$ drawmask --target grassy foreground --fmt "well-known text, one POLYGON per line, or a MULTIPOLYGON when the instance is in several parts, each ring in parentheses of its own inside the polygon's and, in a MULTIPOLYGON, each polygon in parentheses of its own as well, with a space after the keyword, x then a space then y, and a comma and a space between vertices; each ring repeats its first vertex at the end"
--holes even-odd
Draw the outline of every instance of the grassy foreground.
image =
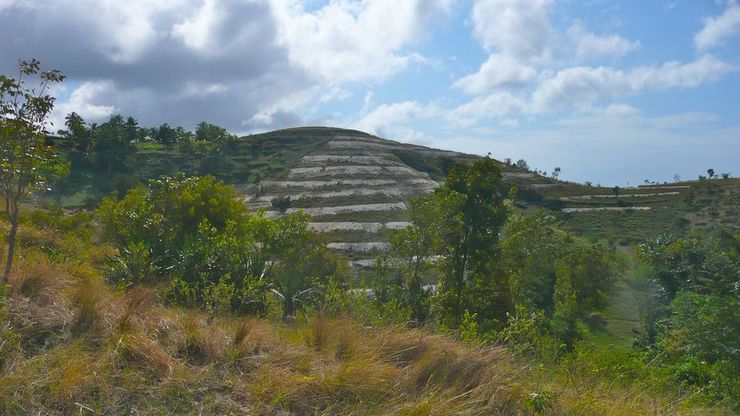
POLYGON ((697 408, 684 393, 639 376, 640 368, 619 349, 592 352, 581 350, 558 363, 542 364, 537 360, 515 355, 504 348, 465 345, 453 337, 400 327, 368 327, 349 318, 312 312, 288 324, 277 319, 211 314, 200 310, 176 308, 161 303, 156 287, 141 287, 130 291, 114 290, 101 278, 99 271, 111 249, 97 245, 80 229, 73 235, 26 223, 20 236, 21 254, 12 281, 12 291, 0 309, 0 414, 350 414, 446 415, 451 414, 723 414, 722 409, 697 408))

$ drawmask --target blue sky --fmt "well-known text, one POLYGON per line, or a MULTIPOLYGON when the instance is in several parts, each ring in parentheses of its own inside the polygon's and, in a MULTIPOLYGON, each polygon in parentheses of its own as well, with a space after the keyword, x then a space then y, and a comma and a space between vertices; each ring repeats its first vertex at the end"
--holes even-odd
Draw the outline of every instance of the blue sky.
POLYGON ((248 133, 302 125, 328 125, 361 129, 391 139, 503 158, 526 159, 531 166, 548 171, 561 166, 561 178, 612 185, 635 185, 648 180, 671 181, 675 174, 690 180, 708 169, 740 174, 740 6, 736 0, 371 0, 164 0, 160 1, 70 0, 43 1, 0 0, 0 72, 10 71, 19 58, 32 56, 70 76, 68 82, 58 90, 57 125, 67 111, 76 111, 93 122, 117 113, 136 116, 145 126, 166 122, 191 128, 201 119, 223 125, 235 132, 248 133))

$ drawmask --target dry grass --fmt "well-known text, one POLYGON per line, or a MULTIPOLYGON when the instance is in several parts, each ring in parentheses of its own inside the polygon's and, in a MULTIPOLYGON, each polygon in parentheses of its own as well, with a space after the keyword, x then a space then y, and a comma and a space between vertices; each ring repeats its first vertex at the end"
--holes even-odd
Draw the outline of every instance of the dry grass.
POLYGON ((168 307, 158 302, 156 288, 139 288, 124 293, 113 291, 95 272, 90 263, 48 261, 33 252, 26 252, 13 278, 14 292, 3 311, 0 369, 0 414, 39 414, 58 415, 79 413, 120 414, 250 414, 261 415, 290 414, 451 415, 532 414, 535 397, 546 397, 547 414, 691 414, 669 400, 654 399, 646 385, 610 385, 602 378, 573 385, 553 377, 547 380, 500 348, 468 347, 446 337, 400 327, 366 328, 344 317, 312 316, 291 325, 253 317, 214 316, 201 311, 168 307))
MULTIPOLYGON (((0 414, 28 413, 67 414, 87 409, 100 413, 122 413, 133 409, 141 413, 192 413, 245 412, 271 415, 280 410, 298 414, 385 414, 402 412, 411 403, 431 403, 452 413, 483 414, 494 409, 515 412, 516 400, 504 405, 490 396, 490 391, 510 391, 508 378, 490 376, 493 362, 503 362, 499 353, 466 349, 445 338, 399 328, 366 329, 346 319, 317 316, 295 325, 278 324, 257 318, 214 317, 195 310, 177 310, 158 303, 154 290, 141 288, 125 293, 114 292, 99 280, 73 276, 49 264, 25 270, 16 281, 20 286, 32 276, 40 282, 17 291, 9 301, 8 311, 25 353, 13 358, 13 364, 5 366, 0 381, 0 414), (35 339, 33 335, 43 331, 55 333, 55 338, 35 339), (44 348, 27 349, 31 342, 44 344, 44 348), (47 287, 56 287, 62 290, 43 294, 47 287)), ((495 374, 502 372, 497 363, 495 374)))

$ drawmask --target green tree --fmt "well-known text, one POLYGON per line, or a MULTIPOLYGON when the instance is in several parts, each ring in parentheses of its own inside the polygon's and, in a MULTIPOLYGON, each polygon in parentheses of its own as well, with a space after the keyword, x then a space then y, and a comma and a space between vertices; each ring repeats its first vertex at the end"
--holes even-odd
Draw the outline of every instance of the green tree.
POLYGON ((440 225, 442 232, 443 275, 440 283, 439 300, 448 325, 456 327, 461 323, 465 310, 472 308, 486 310, 478 317, 502 320, 511 308, 508 282, 497 272, 495 263, 498 257, 499 232, 510 212, 510 206, 505 199, 512 194, 511 189, 502 182, 499 167, 491 158, 483 158, 472 164, 458 164, 453 166, 443 185, 435 190, 434 197, 440 211, 440 225))
POLYGON ((53 148, 47 145, 47 119, 53 108, 55 98, 48 93, 49 85, 65 80, 64 76, 56 70, 40 71, 40 61, 33 59, 29 61, 21 61, 19 65, 19 74, 17 78, 0 75, 0 191, 3 197, 4 212, 10 222, 11 226, 7 239, 8 248, 6 264, 3 274, 3 283, 7 283, 12 267, 16 244, 16 238, 19 225, 20 203, 32 191, 44 189, 48 180, 58 175, 66 173, 68 166, 60 162, 53 148), (37 80, 34 86, 27 85, 28 80, 37 80))
POLYGON ((133 142, 131 139, 132 135, 131 127, 125 119, 120 115, 114 115, 106 122, 101 124, 91 131, 91 141, 96 150, 93 159, 97 166, 101 169, 105 169, 109 177, 115 171, 121 171, 124 167, 127 156, 133 153, 135 149, 133 142))
POLYGON ((139 128, 137 120, 130 116, 126 118, 124 128, 126 132, 127 139, 129 143, 133 143, 141 141, 145 135, 146 131, 147 130, 139 128))
POLYGON ((176 129, 171 127, 168 123, 164 123, 157 128, 151 128, 149 133, 151 138, 157 143, 165 145, 171 145, 176 143, 178 138, 178 133, 176 129))
POLYGON ((75 148, 79 151, 88 154, 92 148, 91 135, 91 130, 87 125, 84 119, 80 115, 75 112, 71 112, 65 118, 65 125, 68 130, 60 130, 59 134, 65 139, 67 143, 75 148))
POLYGON ((195 134, 195 140, 204 141, 213 144, 216 148, 220 148, 223 145, 233 140, 236 136, 231 135, 222 127, 204 122, 200 122, 196 127, 195 134))
POLYGON ((409 210, 410 224, 405 228, 398 230, 392 230, 390 234, 390 241, 392 245, 392 255, 400 260, 399 268, 403 271, 405 276, 406 302, 412 310, 413 319, 417 322, 423 322, 426 318, 427 310, 423 285, 423 278, 429 270, 432 258, 440 248, 441 231, 438 220, 439 216, 438 208, 433 197, 420 197, 409 201, 409 210))
POLYGON ((556 280, 556 263, 564 254, 568 247, 574 244, 572 237, 557 228, 559 222, 549 213, 537 213, 528 215, 516 215, 511 217, 505 227, 501 244, 501 254, 503 266, 510 281, 513 301, 517 307, 522 308, 530 313, 539 310, 543 311, 547 317, 552 317, 554 310, 554 295, 556 280))
POLYGON ((193 235, 204 220, 219 231, 224 230, 230 221, 240 224, 244 222, 247 216, 247 212, 236 190, 231 186, 223 184, 211 176, 188 178, 182 175, 172 177, 163 177, 132 189, 122 199, 108 198, 104 199, 97 211, 104 237, 118 248, 123 249, 137 243, 143 243, 152 250, 152 258, 157 261, 159 275, 174 266, 175 260, 187 237, 193 235))
POLYGON ((648 267, 645 280, 651 290, 648 294, 660 302, 644 319, 642 331, 641 346, 646 347, 648 352, 654 352, 657 362, 670 369, 681 382, 700 387, 717 400, 727 400, 737 405, 736 399, 740 393, 740 385, 737 381, 737 375, 740 370, 740 348, 738 344, 740 296, 740 239, 735 230, 719 228, 695 232, 684 238, 664 237, 641 245, 638 250, 639 257, 648 267))
POLYGON ((337 272, 338 262, 326 247, 319 234, 308 228, 308 215, 300 212, 280 218, 277 222, 276 232, 271 243, 273 254, 274 267, 272 280, 274 293, 281 299, 283 306, 283 317, 295 315, 296 310, 322 283, 326 283, 327 278, 337 272))

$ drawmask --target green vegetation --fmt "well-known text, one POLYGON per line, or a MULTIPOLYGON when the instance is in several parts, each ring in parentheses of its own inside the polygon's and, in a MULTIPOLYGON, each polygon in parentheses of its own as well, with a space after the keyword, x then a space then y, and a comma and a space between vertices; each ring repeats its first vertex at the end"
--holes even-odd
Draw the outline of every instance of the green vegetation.
MULTIPOLYGON (((267 414, 732 414, 740 410, 739 332, 740 238, 736 228, 737 181, 708 169, 709 179, 673 188, 603 188, 558 182, 559 167, 548 177, 522 160, 512 163, 388 142, 356 131, 317 128, 293 129, 240 139, 209 123, 199 123, 194 132, 166 125, 143 129, 134 118, 117 115, 97 126, 72 113, 53 142, 73 167, 70 176, 36 205, 20 207, 21 196, 64 169, 44 135, 43 121, 54 99, 27 91, 20 82, 4 77, 2 81, 2 179, 18 194, 3 193, 8 219, 0 223, 0 235, 8 242, 7 285, 0 286, 0 413, 267 414), (348 258, 375 261, 375 268, 351 272, 328 247, 326 236, 312 230, 309 221, 333 222, 329 236, 351 243, 391 241, 387 253, 383 244, 363 245, 348 258), (332 207, 340 203, 351 206, 310 218, 300 208, 332 207), (5 97, 22 97, 34 118, 24 121, 14 100, 5 97), (334 176, 325 174, 321 159, 328 156, 340 161, 334 176), (324 190, 346 191, 348 186, 371 187, 370 192, 321 194, 324 190), (373 193, 385 185, 397 186, 392 196, 373 193), (15 267, 10 274, 15 244, 19 248, 15 267), (357 205, 389 202, 371 209, 357 205), (552 211, 572 208, 566 216, 552 211)), ((42 84, 62 80, 58 72, 41 73, 42 84)), ((24 75, 36 75, 38 62, 26 64, 24 75)))
POLYGON ((703 388, 708 396, 718 400, 733 401, 740 396, 740 381, 737 376, 740 372, 740 317, 737 313, 740 309, 740 236, 722 228, 695 233, 685 238, 664 237, 641 245, 638 253, 648 267, 646 282, 650 298, 640 334, 639 344, 646 354, 653 356, 657 364, 667 368, 682 383, 703 388))
MULTIPOLYGON (((223 313, 169 304, 167 286, 139 284, 123 291, 105 283, 100 272, 108 267, 108 259, 118 251, 112 247, 92 243, 97 231, 88 214, 60 216, 42 211, 29 212, 19 234, 20 258, 11 279, 13 294, 3 295, 0 310, 0 410, 3 414, 66 413, 215 414, 246 413, 271 415, 279 411, 297 414, 333 413, 338 414, 601 414, 732 414, 732 407, 726 403, 706 405, 700 393, 680 386, 671 375, 637 352, 622 348, 598 349, 585 342, 575 342, 572 352, 564 352, 538 334, 539 315, 512 317, 506 332, 506 347, 482 346, 469 321, 458 331, 433 330, 429 327, 414 330, 382 324, 393 320, 398 309, 376 307, 373 299, 341 289, 333 279, 323 284, 298 320, 281 322, 281 303, 269 301, 263 316, 223 313)), ((546 217, 528 221, 552 226, 546 217)))
POLYGON ((40 71, 40 62, 32 60, 19 62, 19 77, 14 79, 0 74, 0 190, 4 205, 4 213, 11 225, 10 233, 7 238, 8 249, 2 280, 3 285, 7 284, 13 263, 20 217, 20 205, 30 192, 44 188, 47 180, 64 173, 66 166, 60 163, 53 148, 46 143, 46 119, 53 109, 54 99, 47 91, 52 84, 63 81, 65 77, 55 70, 40 71), (28 78, 39 85, 27 86, 28 78))
POLYGON ((102 227, 102 236, 116 247, 120 254, 111 259, 108 276, 113 283, 130 287, 142 283, 167 282, 167 297, 181 304, 204 307, 213 311, 265 312, 267 292, 272 291, 282 299, 284 316, 294 315, 297 307, 321 282, 337 272, 339 265, 337 260, 328 252, 319 235, 307 228, 308 217, 301 213, 289 215, 277 220, 268 219, 260 214, 248 214, 235 189, 217 181, 214 177, 188 178, 167 176, 132 189, 121 200, 105 199, 96 212, 102 227))

